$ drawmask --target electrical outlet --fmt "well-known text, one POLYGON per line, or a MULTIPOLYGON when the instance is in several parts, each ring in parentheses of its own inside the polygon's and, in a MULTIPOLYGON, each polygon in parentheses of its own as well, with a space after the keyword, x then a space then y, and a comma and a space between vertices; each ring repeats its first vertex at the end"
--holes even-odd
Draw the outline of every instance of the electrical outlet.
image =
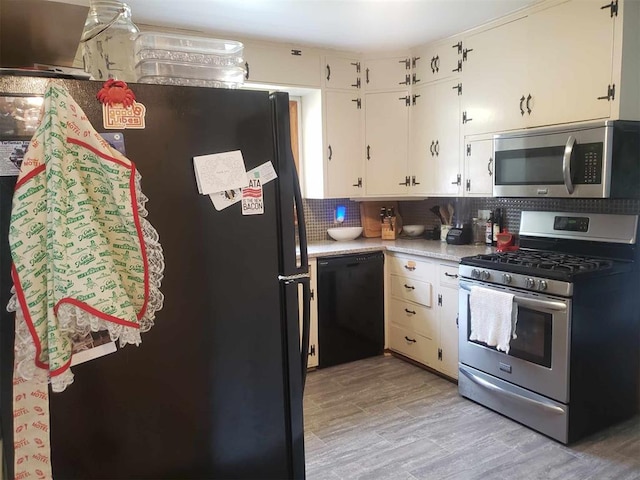
POLYGON ((491 210, 478 210, 478 218, 481 219, 485 219, 485 220, 489 218, 491 210))

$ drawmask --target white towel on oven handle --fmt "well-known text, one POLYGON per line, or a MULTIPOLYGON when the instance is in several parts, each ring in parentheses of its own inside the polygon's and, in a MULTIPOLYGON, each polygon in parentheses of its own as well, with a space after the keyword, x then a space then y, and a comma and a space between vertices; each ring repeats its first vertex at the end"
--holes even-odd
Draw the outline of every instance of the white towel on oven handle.
POLYGON ((494 347, 498 350, 508 353, 510 348, 510 342, 512 338, 517 338, 515 332, 517 317, 517 309, 513 308, 514 295, 500 291, 472 285, 470 289, 470 321, 471 327, 470 340, 482 342, 494 347))

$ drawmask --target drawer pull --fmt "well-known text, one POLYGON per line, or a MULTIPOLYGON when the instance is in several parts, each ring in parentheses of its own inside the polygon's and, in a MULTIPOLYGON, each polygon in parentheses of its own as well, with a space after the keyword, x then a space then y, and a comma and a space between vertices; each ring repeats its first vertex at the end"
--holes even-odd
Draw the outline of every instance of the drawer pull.
POLYGON ((412 343, 416 343, 416 341, 417 340, 413 339, 410 338, 406 336, 404 337, 407 342, 412 343))
POLYGON ((410 271, 413 271, 417 268, 414 266, 404 265, 404 268, 410 271))
POLYGON ((413 290, 416 288, 413 286, 409 286, 411 285, 404 284, 404 287, 409 290, 413 290))
POLYGON ((416 311, 412 311, 407 309, 406 307, 405 309, 404 309, 406 313, 414 315, 416 314, 416 311))
POLYGON ((446 272, 445 271, 445 276, 452 278, 456 278, 457 280, 458 276, 457 274, 450 274, 446 272))

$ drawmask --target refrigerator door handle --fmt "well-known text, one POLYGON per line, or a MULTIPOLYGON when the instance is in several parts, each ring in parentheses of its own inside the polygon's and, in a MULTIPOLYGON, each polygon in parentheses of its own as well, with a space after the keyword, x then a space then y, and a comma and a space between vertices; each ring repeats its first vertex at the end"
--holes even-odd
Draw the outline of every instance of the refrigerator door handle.
POLYGON ((308 268, 308 261, 307 242, 305 218, 301 191, 297 169, 293 167, 294 198, 297 221, 298 235, 300 247, 300 261, 301 269, 306 272, 308 268))

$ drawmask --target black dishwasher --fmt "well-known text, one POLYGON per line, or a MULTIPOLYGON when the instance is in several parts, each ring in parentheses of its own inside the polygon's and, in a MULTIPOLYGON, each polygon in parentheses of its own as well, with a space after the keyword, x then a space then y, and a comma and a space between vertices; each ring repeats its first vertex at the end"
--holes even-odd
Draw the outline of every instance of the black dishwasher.
POLYGON ((317 263, 319 368, 322 368, 382 354, 384 347, 384 256, 382 252, 364 254, 346 255, 319 258, 317 263))

